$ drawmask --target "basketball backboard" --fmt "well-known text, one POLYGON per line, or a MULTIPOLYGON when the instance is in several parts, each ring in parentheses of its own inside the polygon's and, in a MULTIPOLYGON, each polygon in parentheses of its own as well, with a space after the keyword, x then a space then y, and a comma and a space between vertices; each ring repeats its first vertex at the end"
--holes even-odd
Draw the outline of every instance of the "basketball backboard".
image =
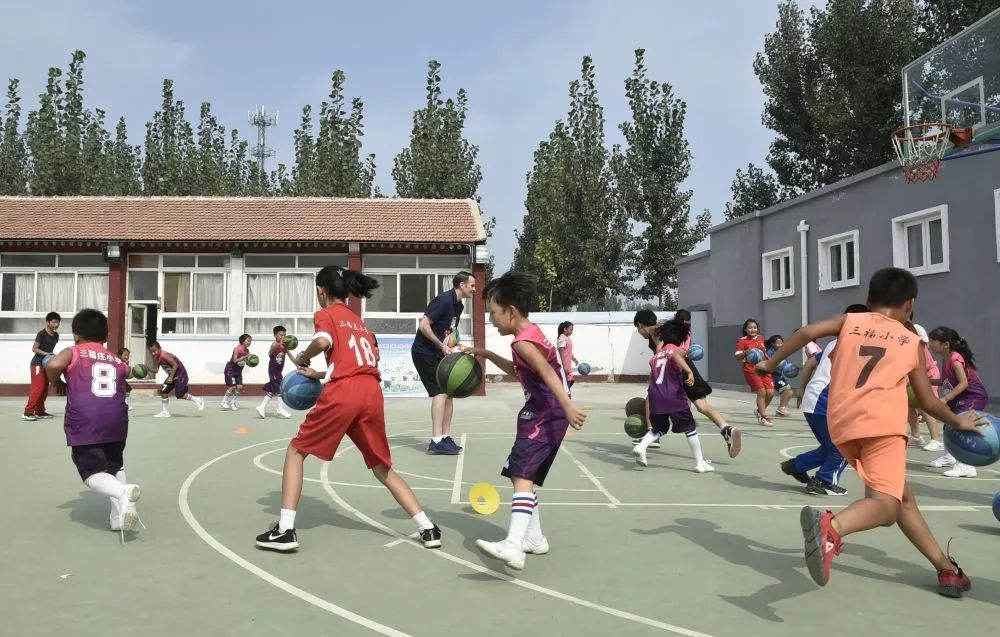
POLYGON ((974 133, 973 146, 953 150, 968 151, 977 145, 1000 141, 1000 8, 907 65, 902 70, 904 113, 906 126, 931 122, 943 122, 955 127, 971 127, 974 133))

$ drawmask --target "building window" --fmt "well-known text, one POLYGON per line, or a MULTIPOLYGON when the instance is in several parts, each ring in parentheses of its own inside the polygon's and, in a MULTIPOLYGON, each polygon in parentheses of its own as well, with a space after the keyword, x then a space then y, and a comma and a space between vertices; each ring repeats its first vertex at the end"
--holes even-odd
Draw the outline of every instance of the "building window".
POLYGON ((315 254, 293 255, 267 254, 247 254, 244 259, 246 285, 244 299, 244 331, 252 335, 272 337, 274 326, 281 325, 291 334, 308 335, 313 333, 313 315, 319 308, 315 290, 315 272, 328 265, 348 266, 347 254, 315 254))
POLYGON ((819 290, 826 290, 859 285, 859 233, 857 229, 852 231, 820 239, 818 243, 819 267, 819 290))
POLYGON ((59 312, 67 322, 77 310, 92 308, 107 312, 108 296, 108 270, 101 254, 4 254, 0 255, 0 334, 35 334, 44 322, 44 315, 51 311, 59 312))
MULTIPOLYGON (((366 322, 376 333, 391 334, 413 334, 417 329, 419 321, 431 300, 437 295, 452 288, 452 279, 458 271, 471 269, 470 255, 407 255, 373 254, 363 257, 365 273, 378 281, 380 285, 364 303, 363 315, 366 322)), ((460 338, 472 338, 472 320, 469 311, 471 304, 466 300, 464 311, 458 327, 460 338)))
POLYGON ((794 274, 792 268, 792 263, 794 252, 792 246, 767 253, 762 255, 763 300, 788 297, 794 295, 794 274))
POLYGON ((223 254, 148 254, 136 253, 128 256, 128 300, 138 302, 154 302, 159 304, 160 333, 167 335, 229 335, 229 313, 228 284, 231 256, 223 254))
POLYGON ((949 271, 948 206, 943 205, 898 217, 892 219, 893 254, 893 262, 896 267, 905 268, 915 275, 923 275, 949 271))

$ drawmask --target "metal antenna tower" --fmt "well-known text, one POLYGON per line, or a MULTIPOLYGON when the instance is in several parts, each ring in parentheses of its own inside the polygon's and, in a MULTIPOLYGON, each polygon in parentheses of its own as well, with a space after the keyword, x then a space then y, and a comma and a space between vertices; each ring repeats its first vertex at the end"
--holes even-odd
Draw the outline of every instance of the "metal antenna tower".
POLYGON ((274 150, 266 145, 266 131, 268 127, 277 126, 278 122, 278 112, 272 115, 267 113, 263 106, 259 106, 252 111, 248 112, 248 122, 257 128, 257 144, 251 148, 251 154, 256 160, 261 174, 265 174, 265 160, 275 155, 274 150))

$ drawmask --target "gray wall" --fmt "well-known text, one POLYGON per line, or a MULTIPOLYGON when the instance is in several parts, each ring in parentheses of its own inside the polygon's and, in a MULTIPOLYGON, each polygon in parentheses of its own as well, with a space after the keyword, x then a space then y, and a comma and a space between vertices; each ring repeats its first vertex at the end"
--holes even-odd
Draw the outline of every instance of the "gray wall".
POLYGON ((893 265, 891 218, 945 204, 948 208, 950 272, 918 276, 920 291, 916 306, 916 321, 929 330, 941 324, 953 327, 969 341, 994 404, 1000 404, 1000 266, 998 262, 997 225, 994 191, 1000 188, 1000 151, 944 162, 937 180, 920 184, 905 184, 898 165, 888 164, 746 218, 717 226, 711 230, 711 251, 690 256, 680 263, 678 305, 708 310, 714 382, 743 383, 739 365, 724 353, 740 334, 739 327, 746 318, 758 318, 766 335, 778 333, 786 336, 801 324, 802 275, 799 232, 795 229, 802 219, 811 226, 807 234, 809 307, 810 322, 842 311, 847 304, 864 301, 869 277, 880 268, 893 265), (835 290, 818 290, 819 238, 858 229, 859 285, 835 290), (795 295, 780 299, 762 300, 761 254, 789 246, 794 248, 795 295))

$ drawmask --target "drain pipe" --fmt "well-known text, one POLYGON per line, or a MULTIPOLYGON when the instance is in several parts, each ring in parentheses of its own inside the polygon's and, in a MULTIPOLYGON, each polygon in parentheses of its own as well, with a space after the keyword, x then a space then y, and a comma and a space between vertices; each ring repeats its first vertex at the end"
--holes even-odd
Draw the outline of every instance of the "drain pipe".
MULTIPOLYGON (((800 269, 801 275, 800 279, 801 299, 801 326, 809 324, 809 288, 808 265, 808 245, 807 234, 810 228, 809 224, 805 220, 801 220, 797 226, 797 230, 800 234, 800 269)), ((802 358, 804 363, 807 357, 803 349, 802 358)))

